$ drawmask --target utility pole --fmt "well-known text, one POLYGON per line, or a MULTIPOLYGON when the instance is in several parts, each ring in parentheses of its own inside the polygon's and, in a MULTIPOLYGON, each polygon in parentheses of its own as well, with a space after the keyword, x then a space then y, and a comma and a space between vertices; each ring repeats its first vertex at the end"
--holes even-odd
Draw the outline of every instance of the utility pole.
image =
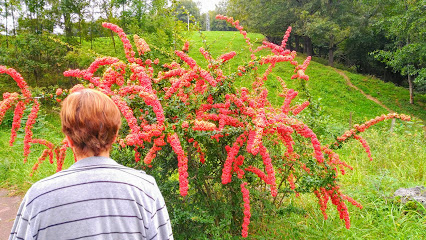
POLYGON ((188 11, 187 16, 187 26, 189 32, 189 21, 190 15, 188 11))
POLYGON ((208 13, 206 15, 206 31, 210 31, 210 17, 208 13))

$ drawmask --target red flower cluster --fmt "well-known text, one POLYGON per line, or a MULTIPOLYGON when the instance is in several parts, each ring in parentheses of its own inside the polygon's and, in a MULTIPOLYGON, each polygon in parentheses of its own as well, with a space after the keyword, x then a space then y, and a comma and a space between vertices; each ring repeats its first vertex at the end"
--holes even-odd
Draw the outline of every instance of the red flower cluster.
POLYGON ((9 143, 11 147, 13 144, 17 135, 17 131, 18 131, 21 125, 21 120, 23 116, 25 108, 26 108, 25 104, 23 101, 19 101, 15 109, 14 114, 12 126, 11 131, 11 135, 9 143))
POLYGON ((135 62, 135 57, 134 59, 135 53, 133 50, 133 48, 129 40, 123 30, 115 24, 103 22, 102 25, 105 28, 111 29, 113 31, 118 34, 123 44, 125 53, 127 59, 130 63, 135 62))
POLYGON ((329 156, 329 160, 328 164, 331 166, 334 166, 334 168, 337 178, 338 173, 338 169, 336 168, 339 168, 343 176, 345 173, 344 167, 345 169, 345 167, 351 170, 353 170, 353 167, 352 167, 345 162, 340 159, 338 154, 334 152, 330 149, 328 147, 324 146, 322 149, 323 152, 329 156))
POLYGON ((400 119, 404 121, 410 121, 411 117, 407 115, 394 113, 390 113, 386 115, 377 116, 377 117, 366 122, 365 123, 360 125, 356 124, 353 129, 347 131, 341 136, 336 139, 339 141, 344 141, 358 132, 363 132, 373 125, 374 125, 382 121, 395 118, 400 119))
POLYGON ((38 158, 37 162, 33 165, 32 172, 31 170, 30 176, 33 176, 33 174, 38 168, 40 164, 44 161, 51 151, 50 149, 45 149, 44 151, 43 149, 42 155, 38 158))
POLYGON ((298 92, 293 90, 294 89, 289 89, 287 92, 286 96, 285 94, 285 99, 283 105, 282 104, 281 109, 284 114, 288 114, 288 113, 290 110, 290 104, 293 99, 298 95, 298 92))
POLYGON ((44 145, 49 148, 44 150, 42 154, 39 158, 38 160, 33 166, 31 174, 32 175, 34 171, 36 171, 41 163, 45 160, 48 155, 49 157, 49 161, 52 165, 53 161, 54 145, 46 140, 42 139, 33 139, 32 138, 31 143, 36 143, 44 145))
POLYGON ((56 159, 57 161, 57 167, 56 171, 58 172, 62 170, 62 169, 66 154, 66 151, 69 146, 69 143, 68 143, 65 138, 62 142, 63 145, 58 149, 55 149, 55 153, 57 157, 56 159))
POLYGON ((287 182, 288 180, 291 189, 294 190, 296 188, 295 183, 295 182, 294 178, 293 173, 290 173, 288 177, 287 178, 287 182))
POLYGON ((31 98, 31 93, 26 83, 21 75, 15 69, 11 68, 7 68, 6 66, 0 65, 0 74, 4 74, 3 73, 7 74, 12 77, 17 84, 18 86, 21 90, 23 97, 28 98, 28 99, 31 98))
POLYGON ((356 124, 353 128, 345 132, 342 136, 338 137, 337 136, 337 141, 334 145, 339 145, 339 142, 342 142, 346 140, 351 137, 352 137, 360 141, 365 150, 368 155, 369 159, 372 160, 372 158, 370 148, 367 142, 362 137, 357 135, 357 133, 362 132, 363 132, 373 125, 374 125, 382 121, 394 118, 396 118, 400 119, 404 121, 409 121, 411 120, 410 116, 409 116, 402 114, 392 113, 390 113, 386 115, 382 115, 370 120, 365 123, 360 125, 356 124))
POLYGON ((231 24, 232 25, 238 30, 239 30, 240 34, 242 34, 245 40, 249 47, 251 53, 252 51, 253 53, 252 46, 254 44, 251 44, 250 39, 247 35, 247 32, 243 30, 243 27, 239 25, 239 21, 238 20, 234 21, 235 20, 231 17, 229 17, 221 15, 217 15, 216 18, 217 19, 224 20, 231 24))
POLYGON ((246 171, 253 172, 255 174, 262 180, 266 183, 270 181, 269 180, 266 174, 261 170, 255 167, 250 165, 249 167, 245 168, 246 171))
POLYGON ((63 93, 63 92, 62 88, 58 88, 56 91, 56 95, 59 96, 63 93))
POLYGON ((96 77, 93 77, 94 74, 101 65, 110 65, 120 61, 119 60, 118 58, 110 57, 103 57, 101 58, 97 58, 90 66, 87 70, 81 70, 77 69, 73 70, 69 70, 64 72, 64 76, 69 77, 84 78, 84 79, 89 81, 95 85, 95 86, 99 86, 100 84, 100 78, 96 77))
POLYGON ((329 197, 326 191, 325 192, 325 188, 320 188, 321 190, 321 192, 317 191, 319 190, 314 190, 314 193, 318 199, 318 204, 319 202, 320 208, 321 210, 325 220, 327 220, 328 217, 326 212, 328 200, 329 200, 329 197))
POLYGON ((31 110, 31 112, 26 123, 25 129, 24 144, 24 153, 23 151, 24 158, 24 162, 28 161, 27 160, 27 158, 30 152, 30 144, 32 140, 33 132, 32 133, 32 128, 36 121, 37 115, 38 112, 40 107, 40 104, 35 98, 34 103, 34 104, 31 110))
POLYGON ((324 157, 321 150, 321 146, 319 141, 316 135, 309 127, 302 123, 299 124, 290 126, 298 133, 302 136, 306 138, 310 138, 311 140, 312 145, 314 149, 314 155, 317 160, 319 163, 323 163, 324 161, 324 157))
POLYGON ((260 147, 260 155, 262 156, 263 162, 265 166, 266 171, 268 175, 268 180, 267 184, 269 184, 271 188, 271 194, 274 198, 276 196, 278 192, 277 191, 276 185, 275 172, 272 163, 272 159, 271 159, 268 151, 267 148, 262 145, 260 147))
MULTIPOLYGON (((279 46, 273 43, 267 41, 263 41, 262 44, 263 48, 261 49, 270 48, 275 55, 288 55, 290 54, 290 50, 285 50, 285 47, 279 46)), ((256 50, 258 50, 257 48, 256 50)))
POLYGON ((195 131, 213 131, 217 129, 215 124, 213 123, 201 120, 194 120, 192 129, 195 131))
POLYGON ((200 52, 208 62, 212 61, 213 59, 208 51, 206 51, 202 46, 199 50, 200 52))
POLYGON ((227 153, 228 151, 227 158, 222 169, 222 184, 226 184, 231 182, 232 174, 231 176, 232 172, 233 168, 232 169, 232 164, 235 164, 236 158, 238 154, 240 149, 246 140, 246 132, 245 132, 239 136, 234 143, 232 147, 226 146, 225 150, 226 149, 227 153))
MULTIPOLYGON (((127 104, 127 103, 118 97, 116 96, 114 96, 110 99, 112 99, 119 109, 127 121, 128 124, 131 130, 131 133, 132 135, 137 134, 140 132, 140 128, 137 124, 137 120, 133 113, 133 111, 127 104)), ((136 145, 136 143, 132 144, 129 145, 136 145)))
POLYGON ((293 115, 297 115, 299 113, 303 110, 310 104, 309 101, 305 101, 305 102, 298 106, 294 109, 293 109, 292 113, 293 111, 293 115))
POLYGON ((105 90, 109 91, 111 87, 114 84, 118 84, 116 85, 120 86, 124 84, 124 76, 125 72, 126 64, 120 61, 118 62, 113 64, 105 70, 101 83, 100 87, 105 90))
POLYGON ((18 100, 19 94, 17 93, 4 93, 3 95, 3 99, 0 103, 0 125, 2 121, 7 110, 12 107, 12 104, 18 100))
POLYGON ((196 150, 199 155, 200 159, 200 161, 203 165, 205 162, 205 155, 200 146, 199 143, 192 138, 188 139, 189 144, 190 143, 193 143, 193 146, 196 150))
POLYGON ((286 45, 287 42, 289 37, 290 37, 290 35, 292 28, 293 27, 289 26, 285 33, 281 44, 281 48, 285 49, 286 45))
POLYGON ((156 153, 163 148, 160 147, 163 146, 167 143, 164 142, 164 135, 161 136, 161 137, 154 140, 154 144, 152 148, 151 148, 147 154, 144 159, 144 163, 148 165, 151 164, 152 160, 156 157, 156 153))
POLYGON ((223 60, 222 61, 222 63, 226 62, 233 58, 236 54, 236 52, 234 51, 230 51, 232 52, 226 53, 224 54, 219 57, 219 59, 223 60))
POLYGON ((358 135, 354 135, 353 137, 358 140, 359 140, 362 145, 364 148, 371 162, 373 160, 372 157, 370 148, 368 144, 365 139, 358 135))
POLYGON ((206 80, 211 86, 215 87, 217 83, 215 79, 211 76, 209 72, 203 69, 201 69, 200 72, 200 76, 206 80))
POLYGON ((134 41, 139 54, 139 56, 143 55, 147 52, 151 51, 151 50, 149 46, 144 39, 139 37, 139 36, 135 34, 134 37, 134 41))
POLYGON ((286 62, 291 61, 294 59, 295 55, 272 55, 270 56, 266 56, 261 58, 259 62, 259 64, 263 65, 266 64, 275 64, 281 62, 286 62))
POLYGON ((190 42, 186 41, 182 49, 183 52, 188 52, 189 48, 189 43, 190 42))
POLYGON ((178 168, 180 187, 179 185, 180 193, 182 196, 186 196, 188 191, 188 174, 187 170, 188 168, 187 163, 188 165, 188 160, 181 146, 178 135, 175 133, 173 134, 168 136, 167 140, 170 144, 174 152, 177 154, 178 158, 178 168))
POLYGON ((248 235, 248 226, 250 222, 251 215, 250 208, 250 198, 248 189, 246 188, 247 182, 243 182, 240 186, 243 197, 244 207, 244 217, 242 227, 242 237, 246 238, 248 235))
POLYGON ((197 65, 196 61, 192 58, 188 56, 188 55, 181 51, 175 51, 175 54, 179 57, 186 63, 187 63, 190 68, 193 69, 194 69, 197 65))
MULTIPOLYGON (((305 71, 309 64, 311 59, 311 56, 308 56, 302 65, 298 65, 295 69, 295 74, 290 78, 293 79, 298 78, 303 79, 307 81, 309 80, 309 78, 305 73, 305 71)), ((297 65, 297 62, 296 63, 297 65)))
POLYGON ((342 194, 340 191, 338 186, 333 186, 335 187, 331 187, 327 190, 326 188, 320 188, 320 191, 316 190, 314 192, 317 197, 319 200, 319 204, 325 220, 326 218, 327 220, 326 208, 327 210, 327 202, 331 199, 332 203, 336 206, 339 213, 340 219, 343 219, 345 221, 345 225, 348 230, 350 227, 350 222, 348 210, 346 205, 343 200, 346 200, 355 206, 361 209, 362 209, 362 205, 357 202, 351 198, 342 194))

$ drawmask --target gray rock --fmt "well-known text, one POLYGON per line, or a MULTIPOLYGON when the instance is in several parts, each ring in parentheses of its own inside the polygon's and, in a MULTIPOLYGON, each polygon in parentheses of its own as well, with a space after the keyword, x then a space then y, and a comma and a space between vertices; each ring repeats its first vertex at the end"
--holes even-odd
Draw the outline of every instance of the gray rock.
POLYGON ((423 186, 415 186, 417 187, 409 188, 401 188, 395 191, 394 196, 395 197, 401 197, 401 201, 402 203, 406 203, 413 200, 418 202, 421 203, 426 209, 426 188, 423 186))

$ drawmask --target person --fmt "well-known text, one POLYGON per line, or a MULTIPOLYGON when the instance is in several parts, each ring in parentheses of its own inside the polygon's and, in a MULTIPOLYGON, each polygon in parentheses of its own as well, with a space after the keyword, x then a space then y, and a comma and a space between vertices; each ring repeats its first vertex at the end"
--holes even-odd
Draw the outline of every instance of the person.
POLYGON ((108 96, 98 91, 90 89, 83 89, 69 95, 63 102, 61 112, 62 131, 75 155, 76 162, 69 168, 37 182, 28 190, 21 204, 11 232, 10 239, 33 239, 48 240, 81 239, 173 239, 171 224, 164 200, 154 178, 141 171, 126 167, 119 164, 109 157, 111 147, 117 136, 121 121, 120 111, 108 96))

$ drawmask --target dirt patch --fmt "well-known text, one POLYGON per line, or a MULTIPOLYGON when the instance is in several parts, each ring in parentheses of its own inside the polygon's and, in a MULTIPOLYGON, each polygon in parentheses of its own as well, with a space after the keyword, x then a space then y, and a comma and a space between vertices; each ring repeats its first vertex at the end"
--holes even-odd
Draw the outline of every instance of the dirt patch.
POLYGON ((348 76, 345 75, 343 71, 336 69, 334 70, 343 77, 346 81, 347 85, 357 90, 362 94, 368 99, 376 103, 390 112, 394 112, 377 99, 373 97, 372 96, 365 93, 365 92, 354 85, 353 85, 348 76))
POLYGON ((0 189, 0 239, 8 239, 10 234, 10 230, 12 229, 13 223, 17 213, 20 204, 22 200, 22 196, 9 196, 9 191, 8 191, 4 189, 0 189))

